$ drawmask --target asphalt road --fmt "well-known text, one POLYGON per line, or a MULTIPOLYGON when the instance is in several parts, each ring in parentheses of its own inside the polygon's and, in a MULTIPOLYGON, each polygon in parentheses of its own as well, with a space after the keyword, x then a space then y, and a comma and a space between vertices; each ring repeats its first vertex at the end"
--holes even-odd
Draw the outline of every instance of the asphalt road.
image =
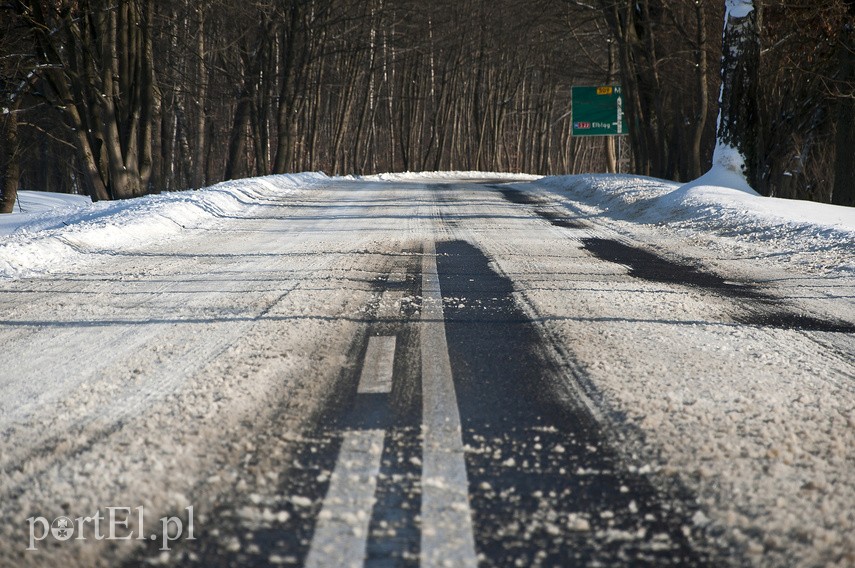
POLYGON ((838 283, 708 251, 609 218, 593 216, 554 194, 527 191, 493 179, 461 183, 341 182, 260 205, 212 230, 189 230, 183 237, 49 276, 0 284, 3 391, 2 513, 5 519, 0 564, 16 565, 349 566, 688 566, 845 562, 854 559, 855 431, 855 313, 851 281, 838 283), (90 517, 111 507, 133 512, 113 529, 130 539, 97 538, 90 517), (33 527, 36 515, 51 521, 64 515, 77 524, 76 539, 64 541, 33 527), (173 517, 172 538, 161 537, 161 519, 173 517))

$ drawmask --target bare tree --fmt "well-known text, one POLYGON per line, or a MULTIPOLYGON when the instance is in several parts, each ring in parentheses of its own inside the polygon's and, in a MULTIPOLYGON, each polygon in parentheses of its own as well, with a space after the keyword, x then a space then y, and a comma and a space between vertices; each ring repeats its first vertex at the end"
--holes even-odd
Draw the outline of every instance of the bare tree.
POLYGON ((54 107, 63 113, 82 159, 94 197, 98 199, 126 198, 147 193, 153 165, 152 145, 160 102, 155 80, 151 26, 154 9, 154 0, 125 0, 116 4, 106 0, 43 2, 30 0, 18 3, 19 16, 29 27, 46 64, 40 70, 46 88, 45 92, 54 107))

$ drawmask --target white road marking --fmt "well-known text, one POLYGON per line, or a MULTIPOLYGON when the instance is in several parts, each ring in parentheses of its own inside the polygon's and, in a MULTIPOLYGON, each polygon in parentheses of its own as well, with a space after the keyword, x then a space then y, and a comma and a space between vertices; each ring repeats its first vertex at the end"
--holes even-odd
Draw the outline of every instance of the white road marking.
POLYGON ((382 394, 391 392, 392 386, 396 340, 396 336, 370 336, 362 371, 358 391, 361 394, 377 393, 382 394))
POLYGON ((468 492, 468 480, 465 464, 459 413, 452 375, 445 332, 442 299, 436 263, 436 254, 433 240, 425 244, 422 267, 422 294, 423 298, 421 332, 424 440, 423 445, 421 536, 421 564, 423 568, 450 566, 460 568, 477 566, 477 561, 468 492))
MULTIPOLYGON (((364 563, 370 518, 375 501, 375 493, 381 462, 385 433, 382 429, 345 432, 338 460, 330 479, 330 483, 317 524, 305 566, 311 568, 325 568, 331 566, 361 567, 364 563)), ((358 393, 387 393, 391 391, 396 339, 393 335, 369 338, 358 389, 358 393)))
POLYGON ((362 566, 365 558, 368 527, 375 499, 374 495, 379 472, 385 432, 381 430, 351 431, 345 433, 338 461, 330 480, 330 485, 321 510, 305 566, 311 568, 326 568, 332 566, 362 566))

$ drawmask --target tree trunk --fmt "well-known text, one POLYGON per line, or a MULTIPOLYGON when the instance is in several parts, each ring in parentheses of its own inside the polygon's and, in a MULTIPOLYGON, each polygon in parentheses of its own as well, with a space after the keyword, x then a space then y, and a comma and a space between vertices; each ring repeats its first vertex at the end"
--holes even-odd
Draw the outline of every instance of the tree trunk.
POLYGON ((696 2, 695 6, 697 30, 696 63, 696 72, 698 107, 694 127, 692 143, 692 167, 691 176, 695 178, 700 177, 703 172, 701 157, 701 150, 704 131, 706 127, 709 108, 709 86, 708 63, 706 55, 707 41, 705 6, 703 2, 696 2))
POLYGON ((139 170, 141 180, 140 184, 141 194, 150 193, 159 193, 162 181, 157 174, 156 159, 160 154, 160 134, 162 106, 162 94, 158 85, 154 62, 154 46, 152 28, 152 21, 154 17, 154 0, 146 0, 142 19, 141 60, 138 65, 141 80, 137 83, 140 94, 140 132, 139 136, 141 147, 139 170), (154 186, 153 181, 158 182, 154 186))
POLYGON ((716 149, 713 158, 714 164, 742 175, 752 188, 760 188, 759 158, 757 149, 759 124, 758 87, 760 47, 756 11, 752 0, 727 0, 722 46, 722 79, 716 149))
POLYGON ((196 67, 198 88, 197 97, 197 120, 195 138, 196 142, 193 158, 192 187, 197 189, 206 185, 206 167, 207 115, 206 111, 208 78, 206 61, 205 32, 205 6, 201 3, 195 8, 198 17, 197 26, 198 37, 196 39, 197 63, 196 67))
POLYGON ((659 127, 654 99, 662 94, 652 85, 649 67, 655 66, 655 54, 648 50, 648 45, 654 45, 649 38, 646 43, 639 34, 645 32, 652 33, 650 24, 644 18, 647 11, 639 11, 637 3, 631 0, 619 2, 610 0, 601 0, 604 17, 618 45, 618 53, 621 84, 624 97, 624 109, 629 125, 629 139, 632 150, 634 171, 644 175, 665 175, 654 168, 654 156, 659 149, 654 142, 657 137, 654 133, 659 127))
MULTIPOLYGON (((832 194, 832 203, 838 205, 855 206, 855 127, 855 99, 851 95, 839 97, 837 104, 837 130, 835 144, 836 155, 835 160, 834 182, 832 194)), ((843 43, 840 49, 841 64, 840 83, 851 82, 855 77, 855 33, 852 28, 855 23, 855 3, 849 2, 850 21, 844 31, 843 43)))
POLYGON ((286 173, 294 166, 296 153, 294 147, 297 135, 298 99, 304 95, 302 86, 306 83, 302 79, 308 65, 309 52, 306 44, 308 40, 305 35, 304 15, 300 9, 301 3, 292 1, 287 9, 286 26, 281 30, 280 49, 280 87, 277 117, 277 136, 273 169, 273 173, 286 173), (304 43, 297 44, 298 34, 304 43))
POLYGON ((20 155, 18 145, 18 127, 17 108, 12 107, 6 115, 3 115, 0 119, 2 126, 2 135, 0 147, 0 214, 12 213, 17 199, 17 192, 20 180, 20 155))
POLYGON ((246 150, 247 128, 249 124, 251 109, 251 101, 248 89, 244 88, 238 103, 230 136, 228 159, 224 176, 226 180, 236 179, 245 175, 246 169, 246 150))

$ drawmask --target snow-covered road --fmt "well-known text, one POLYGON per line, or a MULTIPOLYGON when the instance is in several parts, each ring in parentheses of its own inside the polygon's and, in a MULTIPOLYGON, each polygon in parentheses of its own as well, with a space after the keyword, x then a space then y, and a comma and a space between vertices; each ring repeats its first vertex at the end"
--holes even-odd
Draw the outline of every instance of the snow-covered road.
MULTIPOLYGON (((98 230, 43 229, 54 234, 9 245, 36 257, 0 288, 0 565, 87 566, 147 561, 192 565, 325 565, 348 549, 347 563, 388 559, 399 565, 514 565, 649 563, 653 565, 854 565, 855 559, 855 287, 851 247, 816 244, 841 238, 839 232, 811 234, 813 250, 777 250, 723 225, 715 234, 684 214, 666 227, 650 219, 649 203, 614 196, 607 202, 594 200, 596 182, 567 193, 558 182, 382 176, 374 179, 313 179, 304 188, 285 177, 243 182, 252 188, 236 204, 201 207, 211 219, 170 213, 158 230, 98 247, 98 230), (181 521, 183 532, 167 543, 159 530, 169 516, 181 521), (76 528, 68 541, 47 530, 62 516, 76 528), (101 540, 91 518, 113 512, 128 523, 101 521, 101 540)), ((675 188, 639 179, 660 194, 675 188)))

